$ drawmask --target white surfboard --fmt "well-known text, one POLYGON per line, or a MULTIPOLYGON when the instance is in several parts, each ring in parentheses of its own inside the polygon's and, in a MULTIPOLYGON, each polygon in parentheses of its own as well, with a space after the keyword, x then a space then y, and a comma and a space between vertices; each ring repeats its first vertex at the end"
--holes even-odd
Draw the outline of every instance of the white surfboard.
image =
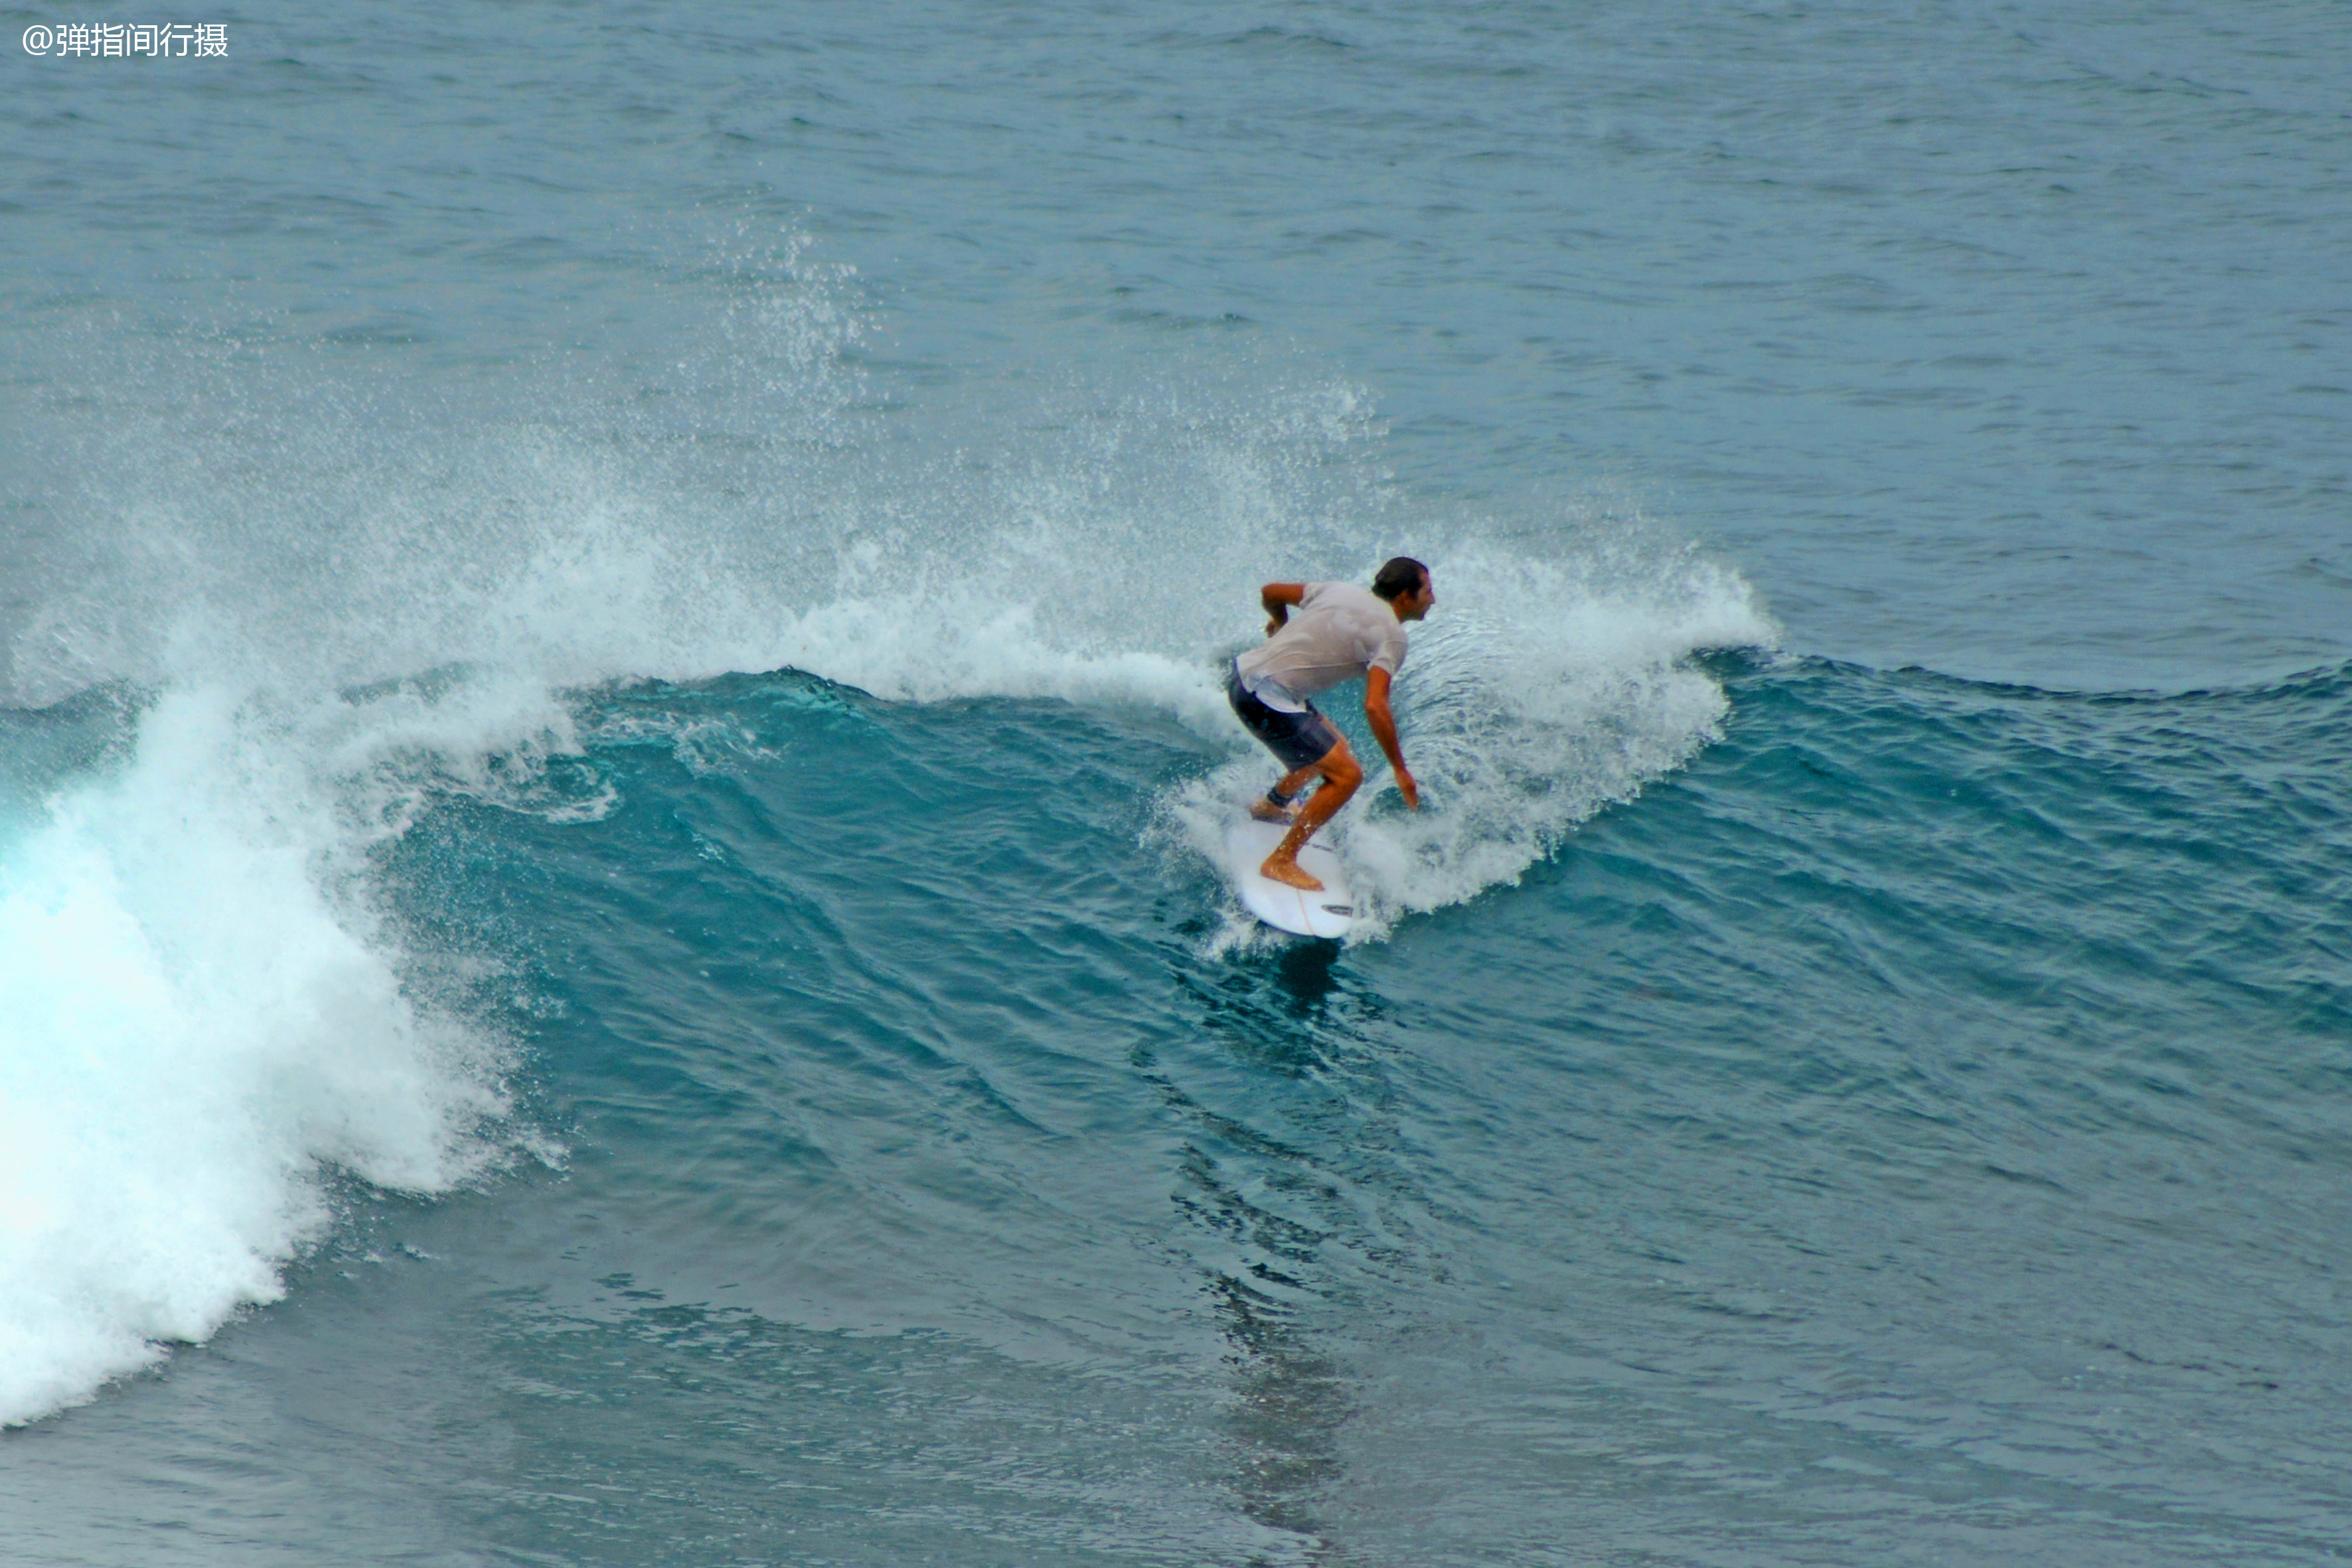
POLYGON ((1328 938, 1343 938, 1352 927, 1357 915, 1339 860, 1330 849, 1312 840, 1300 855, 1300 865, 1325 885, 1320 892, 1306 892, 1260 876, 1258 868, 1288 830, 1282 825, 1245 817, 1229 826, 1225 833, 1226 870, 1245 910, 1270 926, 1297 935, 1328 938))

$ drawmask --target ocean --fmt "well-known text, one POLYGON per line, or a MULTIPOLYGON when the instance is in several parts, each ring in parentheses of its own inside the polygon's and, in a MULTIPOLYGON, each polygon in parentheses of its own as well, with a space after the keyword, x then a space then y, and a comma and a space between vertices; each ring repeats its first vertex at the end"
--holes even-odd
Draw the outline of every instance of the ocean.
MULTIPOLYGON (((0 1555, 9 1564, 2321 1564, 2352 1549, 2352 37, 2339 6, 1375 4, 356 6, 212 13, 225 53, 59 54, 72 16, 8 10, 0 184, 0 1555), (1220 826, 1276 773, 1224 706, 1222 663, 1260 636, 1265 581, 1362 580, 1392 553, 1428 561, 1440 594, 1395 689, 1418 813, 1377 767, 1331 832, 1367 914, 1346 943, 1285 939, 1245 918, 1214 863, 1220 826)), ((1375 757, 1356 691, 1324 706, 1375 757)))

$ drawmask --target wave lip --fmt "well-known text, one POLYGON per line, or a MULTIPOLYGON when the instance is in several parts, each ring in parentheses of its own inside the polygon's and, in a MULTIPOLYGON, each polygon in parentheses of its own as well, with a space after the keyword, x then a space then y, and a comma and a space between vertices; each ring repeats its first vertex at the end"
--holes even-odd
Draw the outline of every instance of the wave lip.
POLYGON ((488 1145, 476 1134, 504 1110, 492 1047, 415 1003, 401 984, 396 948, 360 906, 335 894, 333 810, 280 746, 257 742, 254 717, 215 693, 164 695, 142 720, 134 754, 120 775, 61 795, 0 864, 0 1425, 18 1425, 92 1396, 107 1380, 156 1363, 167 1342, 201 1341, 242 1307, 279 1298, 278 1268, 329 1223, 320 1173, 330 1164, 386 1187, 442 1192, 479 1166, 488 1145))

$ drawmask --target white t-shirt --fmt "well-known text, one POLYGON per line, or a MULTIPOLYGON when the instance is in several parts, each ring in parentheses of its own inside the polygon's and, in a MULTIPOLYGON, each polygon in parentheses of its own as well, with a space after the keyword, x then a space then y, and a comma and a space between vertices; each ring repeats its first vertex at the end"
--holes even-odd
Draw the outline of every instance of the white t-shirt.
POLYGON ((1286 711, 1300 711, 1311 696, 1378 668, 1396 675, 1409 649, 1406 630, 1389 603, 1353 583, 1324 582, 1307 584, 1301 604, 1291 608, 1286 622, 1267 642, 1241 655, 1235 665, 1243 686, 1265 705, 1286 711))

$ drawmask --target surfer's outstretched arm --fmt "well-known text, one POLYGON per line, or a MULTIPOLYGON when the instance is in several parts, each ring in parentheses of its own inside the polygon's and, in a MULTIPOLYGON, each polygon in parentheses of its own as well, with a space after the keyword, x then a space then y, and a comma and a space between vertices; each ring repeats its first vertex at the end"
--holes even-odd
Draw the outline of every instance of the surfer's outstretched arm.
POLYGON ((1366 718, 1393 772, 1400 791, 1410 808, 1418 809, 1417 783, 1405 764, 1389 700, 1392 678, 1390 671, 1374 666, 1367 672, 1365 703, 1366 718))

